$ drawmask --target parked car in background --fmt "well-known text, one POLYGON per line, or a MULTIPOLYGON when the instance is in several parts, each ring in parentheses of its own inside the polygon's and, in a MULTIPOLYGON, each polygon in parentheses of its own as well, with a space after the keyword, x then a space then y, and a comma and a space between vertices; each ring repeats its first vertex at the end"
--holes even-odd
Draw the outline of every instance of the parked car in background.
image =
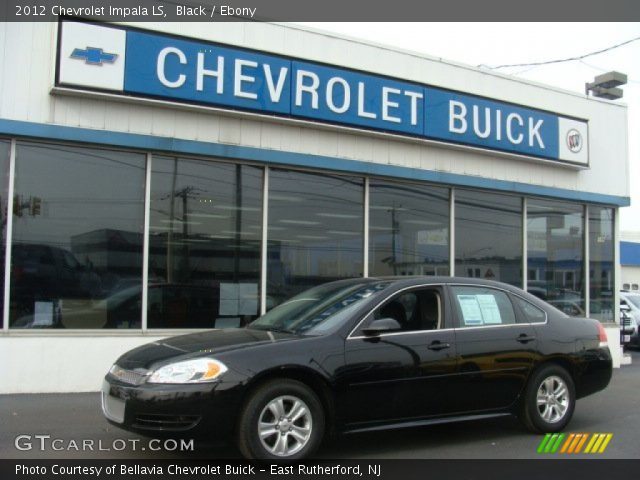
POLYGON ((630 309, 627 305, 620 305, 620 323, 621 345, 625 346, 630 344, 631 340, 631 336, 634 335, 637 337, 637 326, 635 322, 629 313, 630 309))
POLYGON ((638 347, 640 347, 640 337, 639 333, 640 327, 640 293, 632 292, 624 290, 620 292, 620 305, 621 311, 624 311, 630 318, 630 325, 626 330, 628 331, 629 339, 628 345, 638 347))
POLYGON ((510 415, 517 415, 532 432, 557 432, 565 429, 571 418, 578 399, 606 388, 612 375, 612 361, 604 328, 597 320, 570 317, 534 296, 509 285, 476 279, 443 277, 361 278, 328 283, 311 289, 279 305, 244 328, 212 330, 160 340, 129 351, 116 360, 103 382, 102 406, 105 417, 116 426, 149 435, 162 431, 202 434, 235 441, 245 458, 298 459, 311 455, 327 432, 359 432, 510 415))

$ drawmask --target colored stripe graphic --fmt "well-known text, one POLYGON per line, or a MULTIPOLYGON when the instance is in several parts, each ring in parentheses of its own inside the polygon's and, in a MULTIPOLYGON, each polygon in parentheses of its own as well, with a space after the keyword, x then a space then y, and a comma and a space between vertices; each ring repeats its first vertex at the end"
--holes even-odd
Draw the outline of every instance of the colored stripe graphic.
POLYGON ((593 454, 598 453, 603 453, 606 449, 613 436, 611 433, 596 433, 598 434, 593 434, 593 436, 584 452, 593 454))
POLYGON ((562 442, 565 436, 564 432, 559 434, 546 434, 545 436, 539 445, 536 453, 556 453, 562 442))
POLYGON ((613 433, 596 433, 592 434, 586 433, 573 433, 566 435, 562 433, 549 434, 544 436, 537 449, 537 453, 548 454, 560 453, 563 454, 577 454, 581 453, 600 454, 605 451, 613 436, 613 433))

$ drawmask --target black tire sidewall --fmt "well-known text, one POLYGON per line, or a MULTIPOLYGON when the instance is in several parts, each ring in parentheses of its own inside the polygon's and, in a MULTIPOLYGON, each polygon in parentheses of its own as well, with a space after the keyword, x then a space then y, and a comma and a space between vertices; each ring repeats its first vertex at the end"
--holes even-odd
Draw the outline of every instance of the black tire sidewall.
POLYGON ((575 408, 576 399, 574 382, 568 372, 562 367, 555 365, 548 365, 543 367, 534 374, 528 385, 525 406, 526 423, 533 430, 542 433, 554 433, 563 430, 567 425, 571 419, 575 408), (539 388, 544 380, 552 376, 557 376, 563 379, 567 387, 569 394, 569 405, 568 410, 564 417, 561 421, 554 423, 547 422, 540 416, 537 405, 537 393, 539 388))
POLYGON ((238 446, 244 456, 248 458, 286 461, 304 458, 313 453, 321 443, 324 433, 325 421, 323 407, 315 393, 303 383, 294 380, 283 379, 268 382, 260 386, 250 394, 241 413, 238 428, 238 446), (286 457, 275 456, 265 449, 260 440, 257 431, 259 418, 265 406, 274 398, 285 395, 289 395, 300 398, 309 408, 312 419, 312 431, 310 441, 296 454, 286 457))

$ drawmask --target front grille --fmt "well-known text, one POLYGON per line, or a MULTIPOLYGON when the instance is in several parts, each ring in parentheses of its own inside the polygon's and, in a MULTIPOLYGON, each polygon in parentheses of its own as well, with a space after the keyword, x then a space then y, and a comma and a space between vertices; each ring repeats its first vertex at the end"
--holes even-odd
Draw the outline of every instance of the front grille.
POLYGON ((110 369, 110 374, 117 379, 125 383, 133 385, 139 385, 143 383, 150 374, 151 373, 144 369, 140 369, 130 370, 124 369, 116 365, 115 365, 110 369))
POLYGON ((200 420, 201 416, 189 415, 175 415, 153 414, 146 414, 142 415, 136 415, 135 420, 134 427, 151 430, 171 430, 176 431, 187 430, 195 426, 200 420))

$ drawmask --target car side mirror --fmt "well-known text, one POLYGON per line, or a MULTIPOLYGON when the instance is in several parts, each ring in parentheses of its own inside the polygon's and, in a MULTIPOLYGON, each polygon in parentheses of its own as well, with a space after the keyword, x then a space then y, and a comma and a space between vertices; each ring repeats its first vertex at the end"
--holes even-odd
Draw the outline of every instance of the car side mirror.
POLYGON ((362 331, 365 336, 371 336, 369 337, 377 336, 383 333, 394 331, 401 330, 401 326, 399 322, 392 318, 382 318, 374 320, 365 328, 362 331))
POLYGON ((620 310, 624 312, 626 312, 630 311, 630 307, 629 305, 625 305, 621 304, 620 306, 620 310))

